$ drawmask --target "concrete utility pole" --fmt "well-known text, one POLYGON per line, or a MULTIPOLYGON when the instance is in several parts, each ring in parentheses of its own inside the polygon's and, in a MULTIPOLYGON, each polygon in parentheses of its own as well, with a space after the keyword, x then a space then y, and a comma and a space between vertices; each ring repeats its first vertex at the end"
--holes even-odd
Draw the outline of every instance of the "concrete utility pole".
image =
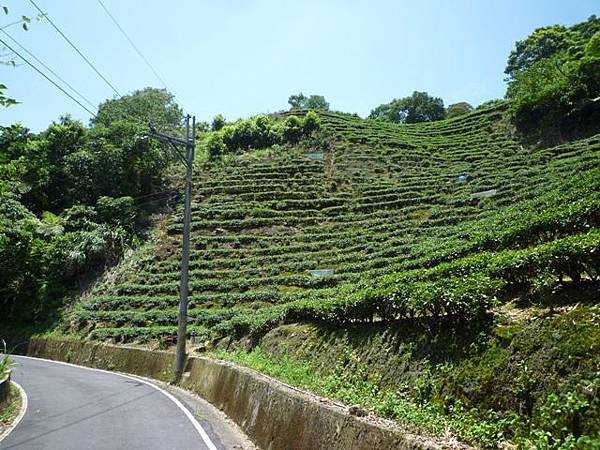
POLYGON ((180 282, 180 296, 178 322, 178 330, 176 348, 176 363, 175 380, 179 381, 183 375, 186 359, 187 320, 189 283, 189 265, 191 210, 192 178, 192 172, 195 149, 195 115, 192 119, 191 136, 190 135, 190 115, 186 115, 185 140, 163 134, 158 132, 151 126, 149 136, 161 141, 169 144, 175 152, 178 157, 184 162, 186 168, 185 183, 184 208, 184 218, 182 244, 181 271, 180 282), (182 153, 178 146, 184 147, 184 153, 182 153))

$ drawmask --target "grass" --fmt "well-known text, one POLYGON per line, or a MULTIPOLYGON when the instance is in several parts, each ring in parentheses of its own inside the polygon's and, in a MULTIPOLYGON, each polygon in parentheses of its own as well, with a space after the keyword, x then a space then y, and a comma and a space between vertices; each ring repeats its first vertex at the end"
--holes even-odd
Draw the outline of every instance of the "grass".
MULTIPOLYGON (((268 336, 251 350, 214 351, 211 356, 247 366, 290 384, 349 405, 359 405, 377 415, 397 421, 413 431, 444 435, 449 431, 458 439, 480 448, 495 448, 504 445, 526 448, 552 449, 595 448, 600 444, 600 434, 594 431, 599 417, 600 371, 598 345, 600 338, 599 306, 590 303, 550 316, 544 308, 532 308, 526 319, 514 320, 498 317, 491 333, 476 329, 464 331, 460 326, 453 330, 451 325, 410 330, 400 324, 395 331, 375 331, 365 328, 323 330, 298 326, 268 336), (398 349, 390 355, 389 347, 398 349)), ((593 289, 578 298, 583 304, 595 295, 593 289)))
POLYGON ((449 414, 443 414, 435 405, 428 403, 416 403, 405 392, 383 388, 377 383, 369 379, 367 368, 357 371, 338 370, 323 377, 318 374, 318 370, 307 361, 299 361, 285 355, 276 360, 258 347, 249 352, 242 351, 230 352, 215 352, 211 356, 246 366, 290 384, 341 402, 347 405, 358 405, 382 417, 399 421, 413 432, 442 435, 448 430, 464 441, 483 447, 493 446, 517 418, 503 419, 491 416, 486 420, 477 419, 476 411, 469 411, 459 403, 454 404, 449 414))
POLYGON ((9 399, 4 405, 0 404, 0 435, 11 426, 13 422, 19 414, 22 406, 22 400, 20 394, 20 392, 15 385, 11 383, 9 399))

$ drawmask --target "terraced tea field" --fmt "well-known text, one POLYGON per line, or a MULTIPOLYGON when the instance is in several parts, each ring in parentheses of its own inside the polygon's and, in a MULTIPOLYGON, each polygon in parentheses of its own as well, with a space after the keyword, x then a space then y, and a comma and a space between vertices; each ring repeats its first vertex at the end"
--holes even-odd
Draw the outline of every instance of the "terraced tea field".
MULTIPOLYGON (((323 148, 301 145, 282 151, 241 154, 196 171, 193 195, 189 333, 201 339, 227 334, 260 333, 282 322, 313 320, 340 323, 366 322, 410 317, 451 315, 462 321, 487 311, 492 305, 534 293, 543 279, 577 282, 598 277, 600 202, 600 135, 550 148, 526 148, 509 136, 501 108, 490 108, 451 120, 413 125, 397 125, 330 113, 319 113, 324 128, 331 138, 323 148)), ((97 339, 139 341, 176 335, 182 212, 178 211, 163 223, 155 241, 144 247, 95 288, 72 312, 72 326, 97 339)))

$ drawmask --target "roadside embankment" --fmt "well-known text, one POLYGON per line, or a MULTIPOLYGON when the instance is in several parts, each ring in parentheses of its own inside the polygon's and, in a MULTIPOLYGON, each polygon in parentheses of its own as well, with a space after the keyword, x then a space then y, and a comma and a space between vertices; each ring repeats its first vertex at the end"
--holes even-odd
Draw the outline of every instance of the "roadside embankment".
MULTIPOLYGON (((369 449, 436 449, 444 447, 431 439, 402 432, 385 423, 377 423, 349 414, 346 409, 313 395, 293 388, 255 371, 231 363, 206 358, 190 357, 181 386, 197 393, 222 410, 238 424, 256 444, 265 449, 369 449)), ((29 355, 93 367, 130 373, 167 381, 173 372, 173 353, 169 352, 53 338, 32 338, 29 347, 29 355)))

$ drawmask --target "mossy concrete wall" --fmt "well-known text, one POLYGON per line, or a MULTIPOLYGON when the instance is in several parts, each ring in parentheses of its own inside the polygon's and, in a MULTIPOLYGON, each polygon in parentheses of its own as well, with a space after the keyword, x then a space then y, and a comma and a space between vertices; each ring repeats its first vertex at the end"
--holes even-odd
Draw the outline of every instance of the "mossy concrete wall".
POLYGON ((0 379, 0 406, 3 406, 8 400, 10 392, 10 388, 11 382, 10 375, 6 375, 3 379, 0 379))
MULTIPOLYGON (((191 357, 187 367, 189 373, 182 382, 182 386, 197 393, 222 410, 238 424, 259 447, 268 450, 320 449, 335 450, 435 449, 440 447, 427 439, 412 435, 350 415, 342 408, 321 401, 315 397, 291 388, 259 373, 227 362, 191 357)), ((30 343, 29 355, 74 363, 93 367, 120 371, 164 380, 168 380, 173 372, 174 353, 119 346, 50 338, 33 338, 30 343)))
POLYGON ((174 371, 174 354, 166 351, 150 351, 145 349, 104 344, 67 339, 41 338, 32 338, 29 344, 28 355, 108 370, 114 370, 157 379, 163 381, 171 381, 174 371))

